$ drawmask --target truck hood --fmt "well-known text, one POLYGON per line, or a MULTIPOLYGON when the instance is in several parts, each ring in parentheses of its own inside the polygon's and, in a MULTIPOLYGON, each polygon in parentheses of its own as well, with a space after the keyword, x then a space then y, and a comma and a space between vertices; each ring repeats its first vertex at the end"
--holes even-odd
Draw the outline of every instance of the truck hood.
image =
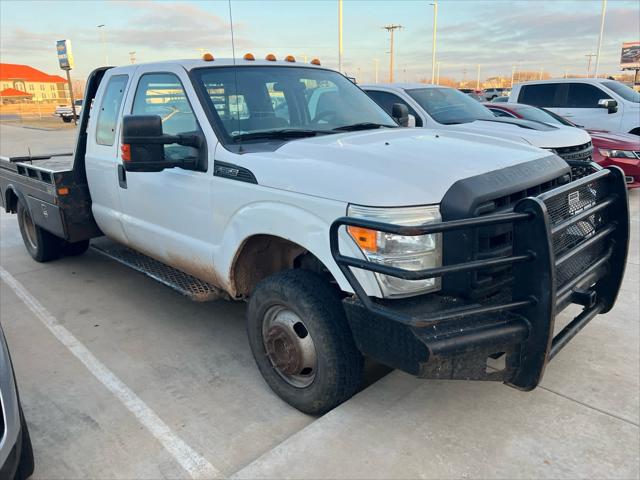
POLYGON ((554 126, 545 124, 535 125, 537 122, 524 121, 516 119, 509 119, 510 122, 477 120, 469 123, 442 126, 450 130, 474 133, 516 141, 524 141, 532 145, 543 148, 557 148, 582 145, 590 141, 589 135, 582 129, 566 126, 554 126))
POLYGON ((225 150, 218 160, 237 164, 252 171, 260 185, 344 202, 372 206, 403 206, 439 203, 448 189, 458 180, 549 156, 548 152, 524 144, 461 132, 449 132, 421 129, 398 129, 373 130, 315 137, 291 141, 273 151, 235 155, 225 150))

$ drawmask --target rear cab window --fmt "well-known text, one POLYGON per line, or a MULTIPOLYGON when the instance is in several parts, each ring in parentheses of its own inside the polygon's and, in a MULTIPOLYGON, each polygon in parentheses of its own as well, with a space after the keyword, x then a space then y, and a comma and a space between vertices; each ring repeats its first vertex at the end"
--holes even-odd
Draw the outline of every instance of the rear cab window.
POLYGON ((557 94, 561 85, 557 83, 546 83, 542 84, 522 85, 518 98, 518 103, 522 103, 535 106, 548 107, 557 107, 557 94))
POLYGON ((96 143, 100 145, 111 146, 114 144, 119 113, 127 84, 129 79, 128 75, 115 75, 109 79, 101 103, 97 121, 96 134, 96 143))

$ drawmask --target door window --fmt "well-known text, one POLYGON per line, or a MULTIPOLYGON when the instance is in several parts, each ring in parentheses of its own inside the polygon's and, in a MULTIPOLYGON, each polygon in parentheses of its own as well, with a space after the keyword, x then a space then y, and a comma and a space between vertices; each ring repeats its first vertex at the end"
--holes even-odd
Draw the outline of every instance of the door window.
POLYGON ((421 118, 414 109, 401 98, 394 94, 387 92, 370 90, 366 92, 372 100, 373 100, 390 115, 392 115, 393 103, 400 103, 406 105, 410 114, 414 116, 416 121, 416 127, 421 127, 423 124, 421 118))
MULTIPOLYGON (((133 103, 132 114, 137 115, 159 115, 162 121, 163 133, 173 135, 198 131, 199 129, 196 119, 181 82, 175 74, 169 73, 153 73, 144 75, 140 78, 133 103)), ((169 160, 178 160, 197 156, 197 148, 173 144, 164 146, 165 158, 169 160)))
POLYGON ((128 79, 128 75, 117 75, 110 78, 104 93, 97 120, 96 137, 97 144, 109 146, 113 146, 115 139, 115 133, 118 120, 118 116, 128 79))
POLYGON ((536 106, 549 107, 555 107, 559 106, 555 103, 556 93, 561 85, 556 83, 544 83, 544 84, 522 85, 518 99, 518 102, 536 106))
POLYGON ((517 118, 516 116, 506 111, 501 109, 489 108, 493 114, 497 117, 517 118))
POLYGON ((586 83, 570 83, 568 87, 567 99, 565 103, 565 107, 572 108, 598 108, 598 101, 601 99, 610 98, 610 95, 606 93, 597 87, 586 83))

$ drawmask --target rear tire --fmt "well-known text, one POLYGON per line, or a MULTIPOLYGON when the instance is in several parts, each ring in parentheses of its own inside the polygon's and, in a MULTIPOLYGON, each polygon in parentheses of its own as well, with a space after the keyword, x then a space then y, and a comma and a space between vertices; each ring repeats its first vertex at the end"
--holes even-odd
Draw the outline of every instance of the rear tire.
POLYGON ((62 252, 63 240, 38 226, 33 221, 29 212, 23 204, 19 201, 17 209, 19 227, 26 249, 33 259, 39 262, 47 262, 59 258, 62 252))
POLYGON ((247 327, 249 342, 256 362, 265 380, 272 390, 285 401, 302 412, 314 415, 323 414, 350 398, 361 384, 363 371, 363 357, 355 345, 337 289, 319 274, 303 270, 289 270, 272 275, 260 282, 250 298, 247 327))
POLYGON ((64 123, 70 123, 72 119, 70 118, 72 117, 61 117, 64 123))
POLYGON ((63 249, 64 256, 77 256, 81 255, 85 253, 89 247, 90 243, 90 239, 80 241, 71 243, 72 242, 65 242, 63 249))

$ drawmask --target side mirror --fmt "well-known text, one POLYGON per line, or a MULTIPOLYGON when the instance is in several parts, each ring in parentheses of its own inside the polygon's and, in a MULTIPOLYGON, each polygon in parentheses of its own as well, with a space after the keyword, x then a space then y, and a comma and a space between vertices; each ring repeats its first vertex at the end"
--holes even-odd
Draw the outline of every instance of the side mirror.
POLYGON ((175 144, 199 148, 202 140, 199 135, 193 134, 168 135, 163 133, 161 116, 156 115, 124 115, 123 120, 122 151, 121 155, 125 170, 135 172, 158 172, 168 168, 180 167, 187 169, 194 169, 197 164, 197 158, 174 161, 166 161, 164 151, 164 145, 175 144))
POLYGON ((392 106, 392 117, 399 125, 403 127, 407 127, 409 123, 409 117, 408 108, 405 104, 401 103, 394 103, 392 106))
POLYGON ((612 99, 600 99, 598 102, 598 106, 601 108, 605 108, 607 109, 609 114, 617 113, 618 109, 618 105, 616 100, 612 99))

